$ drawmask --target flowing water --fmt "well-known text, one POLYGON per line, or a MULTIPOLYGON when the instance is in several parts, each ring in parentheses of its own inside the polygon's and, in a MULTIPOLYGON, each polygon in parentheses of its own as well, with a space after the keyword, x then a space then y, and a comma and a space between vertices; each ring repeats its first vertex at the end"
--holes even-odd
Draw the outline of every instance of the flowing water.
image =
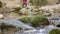
POLYGON ((2 21, 1 19, 0 22, 4 22, 5 23, 14 25, 18 27, 26 28, 30 28, 31 29, 32 28, 34 30, 28 30, 24 31, 21 33, 19 32, 15 32, 15 34, 48 34, 48 32, 52 29, 56 27, 52 25, 47 26, 43 29, 38 29, 40 30, 35 29, 32 27, 24 24, 18 20, 16 19, 5 19, 2 21))
POLYGON ((50 25, 48 26, 43 29, 36 30, 32 30, 24 31, 23 34, 48 34, 50 30, 55 29, 53 28, 57 28, 53 25, 50 25))

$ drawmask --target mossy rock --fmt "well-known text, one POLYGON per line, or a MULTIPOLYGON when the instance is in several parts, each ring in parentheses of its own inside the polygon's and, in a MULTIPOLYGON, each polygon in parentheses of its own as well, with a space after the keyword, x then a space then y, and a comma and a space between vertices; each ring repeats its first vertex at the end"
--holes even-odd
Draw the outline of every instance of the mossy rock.
POLYGON ((53 29, 48 33, 51 34, 60 34, 60 30, 58 29, 53 29))
POLYGON ((50 24, 48 20, 45 16, 35 16, 33 17, 28 17, 20 18, 19 20, 24 23, 28 23, 34 27, 40 27, 41 25, 45 26, 43 25, 49 25, 50 24))

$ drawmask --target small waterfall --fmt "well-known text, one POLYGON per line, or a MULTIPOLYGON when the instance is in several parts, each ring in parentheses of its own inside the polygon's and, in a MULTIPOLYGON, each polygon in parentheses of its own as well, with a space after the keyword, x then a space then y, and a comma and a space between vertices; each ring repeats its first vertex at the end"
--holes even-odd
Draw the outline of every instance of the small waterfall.
POLYGON ((53 28, 57 28, 53 25, 48 25, 50 26, 46 26, 44 29, 36 30, 32 30, 24 31, 23 34, 48 34, 50 30, 55 29, 53 28))

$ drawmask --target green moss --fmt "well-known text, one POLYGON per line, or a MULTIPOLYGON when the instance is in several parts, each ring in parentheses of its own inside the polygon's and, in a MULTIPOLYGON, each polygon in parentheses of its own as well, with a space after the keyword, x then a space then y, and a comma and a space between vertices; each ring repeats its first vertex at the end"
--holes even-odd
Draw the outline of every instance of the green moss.
POLYGON ((32 5, 40 6, 47 5, 48 1, 47 3, 47 0, 33 0, 35 1, 31 0, 30 1, 30 3, 34 4, 32 5))
POLYGON ((23 22, 24 23, 30 23, 30 25, 32 25, 34 27, 38 27, 42 25, 44 26, 45 25, 49 25, 49 22, 47 18, 43 16, 36 16, 32 17, 28 17, 20 18, 19 20, 23 22))
POLYGON ((16 13, 17 12, 21 11, 19 10, 23 8, 20 7, 17 7, 12 9, 15 9, 16 13))
MULTIPOLYGON (((0 28, 2 31, 5 30, 12 30, 10 29, 14 30, 16 27, 17 26, 10 25, 3 23, 0 25, 1 28, 0 28)), ((17 27, 20 29, 23 29, 21 28, 17 27)))
POLYGON ((23 18, 18 19, 24 23, 27 23, 27 19, 29 19, 27 17, 23 17, 23 18))
POLYGON ((58 29, 53 29, 48 33, 51 34, 60 34, 60 30, 58 29))
POLYGON ((13 8, 15 13, 20 14, 18 15, 22 15, 22 12, 20 10, 23 8, 19 7, 15 7, 17 8, 13 8))

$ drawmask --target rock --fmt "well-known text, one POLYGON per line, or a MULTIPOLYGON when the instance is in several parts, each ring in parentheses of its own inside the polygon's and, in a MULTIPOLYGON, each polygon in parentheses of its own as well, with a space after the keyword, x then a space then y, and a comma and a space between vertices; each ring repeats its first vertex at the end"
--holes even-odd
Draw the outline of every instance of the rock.
POLYGON ((0 14, 0 18, 3 18, 4 17, 3 14, 0 14))
POLYGON ((27 9, 25 8, 24 8, 20 10, 23 15, 28 15, 29 13, 27 9))

